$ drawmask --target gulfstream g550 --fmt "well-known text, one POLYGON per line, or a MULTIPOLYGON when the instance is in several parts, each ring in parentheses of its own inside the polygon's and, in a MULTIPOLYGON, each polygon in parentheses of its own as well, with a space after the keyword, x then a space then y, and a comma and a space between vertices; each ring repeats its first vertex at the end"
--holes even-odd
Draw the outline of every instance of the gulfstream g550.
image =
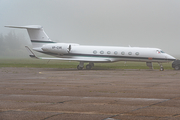
POLYGON ((104 62, 104 63, 108 62, 125 61, 135 61, 146 62, 147 67, 153 68, 152 63, 153 62, 158 62, 160 66, 160 70, 163 71, 164 69, 161 63, 166 62, 174 61, 176 59, 175 58, 168 54, 163 52, 161 49, 156 48, 152 48, 132 47, 123 47, 103 46, 94 46, 82 45, 71 43, 58 43, 51 40, 50 39, 44 31, 42 26, 38 25, 31 25, 27 26, 6 26, 4 27, 16 28, 27 29, 31 42, 32 42, 33 50, 42 53, 49 55, 55 56, 57 58, 49 58, 39 57, 35 56, 35 55, 27 45, 26 47, 29 52, 29 56, 33 58, 42 59, 64 60, 73 61, 77 61, 80 63, 77 67, 78 71, 79 70, 83 69, 84 65, 84 63, 88 62, 89 64, 86 65, 86 69, 91 69, 94 65, 94 63, 100 63, 104 62))

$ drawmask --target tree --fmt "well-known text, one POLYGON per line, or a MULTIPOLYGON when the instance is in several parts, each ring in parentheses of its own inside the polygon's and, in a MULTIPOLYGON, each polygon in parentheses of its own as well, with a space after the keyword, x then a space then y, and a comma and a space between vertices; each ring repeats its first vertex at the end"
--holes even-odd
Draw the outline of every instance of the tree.
POLYGON ((27 52, 28 51, 26 51, 24 46, 28 44, 25 39, 23 35, 19 34, 18 37, 15 33, 15 32, 12 31, 10 32, 6 35, 4 37, 1 33, 0 36, 0 58, 15 58, 28 57, 27 52))

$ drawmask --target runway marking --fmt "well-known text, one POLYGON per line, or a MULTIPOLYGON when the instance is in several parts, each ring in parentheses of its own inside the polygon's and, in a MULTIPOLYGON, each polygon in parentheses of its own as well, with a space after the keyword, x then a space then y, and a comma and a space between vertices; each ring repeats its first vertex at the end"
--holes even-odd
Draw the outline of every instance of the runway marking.
MULTIPOLYGON (((120 100, 125 100, 128 101, 126 100, 131 101, 166 101, 171 99, 165 99, 151 98, 125 98, 111 97, 90 97, 76 96, 54 96, 52 97, 65 98, 69 98, 84 99, 100 99, 115 100, 113 99, 120 100)), ((14 97, 19 96, 17 97, 21 96, 24 97, 22 96, 29 97, 27 96, 33 97, 31 96, 45 97, 49 97, 52 95, 29 95, 15 94, 10 95, 6 94, 0 94, 0 96, 6 95, 7 96, 16 96, 14 97)))
POLYGON ((121 100, 126 100, 135 101, 133 100, 138 101, 154 101, 165 100, 169 100, 167 99, 163 99, 149 98, 118 98, 121 100))
POLYGON ((26 108, 24 109, 7 109, 9 110, 5 109, 2 109, 2 111, 0 113, 7 112, 14 112, 12 111, 16 112, 14 111, 22 112, 26 111, 27 112, 44 112, 51 113, 66 114, 80 114, 95 115, 110 115, 117 116, 115 114, 111 113, 96 112, 85 112, 71 111, 52 111, 38 110, 30 110, 26 108))
POLYGON ((168 100, 170 99, 164 99, 150 98, 123 98, 109 97, 111 98, 107 97, 82 97, 85 99, 90 99, 88 98, 93 99, 115 99, 122 100, 135 101, 157 101, 168 100))

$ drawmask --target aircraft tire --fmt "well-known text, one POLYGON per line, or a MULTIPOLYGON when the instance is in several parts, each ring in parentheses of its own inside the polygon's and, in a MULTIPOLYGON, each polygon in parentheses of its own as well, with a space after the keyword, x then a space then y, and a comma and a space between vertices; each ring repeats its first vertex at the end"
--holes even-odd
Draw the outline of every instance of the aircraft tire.
POLYGON ((175 70, 179 70, 180 68, 180 66, 176 65, 174 68, 175 70))
POLYGON ((82 70, 83 68, 84 67, 80 67, 78 64, 77 68, 78 70, 82 70))
POLYGON ((93 67, 92 66, 88 64, 87 66, 86 64, 86 69, 89 70, 93 67))
POLYGON ((164 68, 162 67, 161 66, 160 71, 164 71, 164 68))

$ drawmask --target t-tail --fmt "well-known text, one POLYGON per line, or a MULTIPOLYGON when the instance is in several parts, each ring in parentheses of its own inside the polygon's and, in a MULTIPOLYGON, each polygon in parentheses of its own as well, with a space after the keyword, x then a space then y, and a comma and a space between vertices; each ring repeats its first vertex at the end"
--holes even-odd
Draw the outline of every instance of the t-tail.
POLYGON ((6 26, 4 27, 14 28, 27 29, 30 39, 32 43, 33 49, 36 50, 41 49, 43 45, 51 43, 56 43, 51 40, 50 39, 47 35, 43 29, 43 27, 39 25, 29 25, 27 26, 6 26))

